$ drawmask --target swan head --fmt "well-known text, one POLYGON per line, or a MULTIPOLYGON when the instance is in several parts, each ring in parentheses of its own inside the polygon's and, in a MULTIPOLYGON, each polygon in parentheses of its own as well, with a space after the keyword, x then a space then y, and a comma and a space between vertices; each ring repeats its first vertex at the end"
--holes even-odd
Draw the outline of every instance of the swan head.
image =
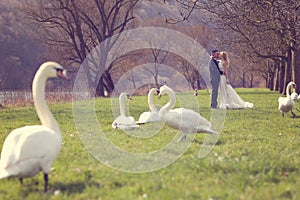
POLYGON ((295 82, 289 82, 288 86, 295 88, 296 88, 296 86, 295 82))
POLYGON ((159 95, 160 92, 159 89, 155 88, 151 88, 148 93, 148 94, 152 93, 158 95, 159 95))
POLYGON ((132 100, 131 96, 127 93, 125 93, 127 100, 130 101, 132 100))
POLYGON ((132 100, 131 96, 127 93, 121 93, 120 95, 120 99, 122 99, 123 98, 128 100, 128 101, 132 100))
POLYGON ((160 94, 160 90, 155 88, 156 90, 156 95, 159 95, 160 94))
POLYGON ((59 77, 64 79, 68 79, 67 76, 67 71, 59 64, 55 62, 44 62, 46 63, 42 64, 38 71, 43 74, 48 78, 54 78, 59 77))
POLYGON ((162 97, 163 95, 172 92, 170 93, 174 93, 173 90, 166 85, 164 85, 160 87, 159 91, 158 98, 162 97))
POLYGON ((131 96, 128 94, 126 94, 127 99, 130 101, 132 100, 131 96))

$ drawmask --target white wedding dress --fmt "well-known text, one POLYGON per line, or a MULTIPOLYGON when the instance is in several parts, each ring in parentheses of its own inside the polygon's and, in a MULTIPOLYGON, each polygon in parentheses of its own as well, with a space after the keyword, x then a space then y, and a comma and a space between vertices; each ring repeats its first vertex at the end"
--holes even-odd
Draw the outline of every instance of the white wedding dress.
MULTIPOLYGON (((220 84, 220 103, 219 107, 222 109, 236 109, 249 108, 253 108, 253 103, 247 102, 246 102, 238 95, 230 84, 227 84, 226 76, 225 75, 221 75, 220 84)), ((223 63, 221 62, 219 62, 219 67, 222 72, 223 70, 223 63)))

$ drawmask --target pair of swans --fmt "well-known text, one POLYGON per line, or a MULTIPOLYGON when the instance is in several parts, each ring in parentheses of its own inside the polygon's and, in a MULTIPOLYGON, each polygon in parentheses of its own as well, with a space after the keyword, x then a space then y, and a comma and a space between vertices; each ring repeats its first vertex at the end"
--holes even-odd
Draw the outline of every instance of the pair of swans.
POLYGON ((160 87, 159 93, 159 97, 163 96, 164 94, 168 95, 170 99, 168 103, 162 107, 159 111, 159 117, 161 121, 166 123, 169 126, 175 129, 179 130, 183 132, 183 133, 182 137, 177 141, 182 141, 186 139, 187 134, 192 133, 204 133, 204 132, 212 134, 219 134, 211 128, 211 123, 203 117, 198 113, 192 110, 184 108, 179 108, 173 109, 174 106, 176 101, 176 97, 174 92, 172 89, 165 85, 164 85, 160 87))
POLYGON ((284 117, 284 113, 291 112, 293 117, 295 117, 296 116, 293 111, 294 105, 294 101, 290 93, 291 87, 295 88, 296 86, 297 85, 293 82, 289 82, 286 88, 286 97, 279 97, 278 100, 279 105, 278 106, 278 110, 281 112, 282 116, 283 117, 284 117))
POLYGON ((126 112, 125 105, 126 100, 131 100, 130 94, 126 93, 121 93, 119 97, 120 116, 119 116, 114 120, 112 124, 112 128, 117 129, 125 130, 129 130, 140 127, 139 126, 139 124, 143 124, 148 123, 159 121, 158 111, 154 104, 153 100, 153 96, 159 92, 159 90, 155 88, 153 88, 149 91, 148 96, 148 103, 150 110, 150 112, 144 112, 139 116, 139 120, 136 122, 133 116, 126 116, 126 112))
POLYGON ((10 177, 19 177, 20 182, 22 185, 24 177, 33 177, 41 171, 44 173, 44 190, 47 191, 48 183, 48 176, 53 162, 60 152, 62 140, 59 126, 47 105, 45 98, 45 88, 47 79, 57 77, 66 78, 66 70, 58 64, 54 62, 47 62, 42 64, 35 75, 32 86, 32 90, 34 103, 37 113, 42 125, 25 126, 14 130, 6 137, 2 148, 0 164, 0 179, 10 177))

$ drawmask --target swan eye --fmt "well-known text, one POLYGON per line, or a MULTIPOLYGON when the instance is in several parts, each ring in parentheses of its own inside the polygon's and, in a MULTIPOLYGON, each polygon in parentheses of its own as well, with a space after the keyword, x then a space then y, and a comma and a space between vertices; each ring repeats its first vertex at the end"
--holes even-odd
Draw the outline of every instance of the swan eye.
POLYGON ((126 96, 128 100, 132 100, 131 96, 128 94, 126 94, 126 96))
POLYGON ((61 72, 59 73, 63 72, 63 69, 62 68, 54 68, 58 73, 61 72))
POLYGON ((69 79, 68 78, 66 74, 66 71, 62 68, 53 68, 56 70, 57 74, 57 76, 65 79, 69 79))

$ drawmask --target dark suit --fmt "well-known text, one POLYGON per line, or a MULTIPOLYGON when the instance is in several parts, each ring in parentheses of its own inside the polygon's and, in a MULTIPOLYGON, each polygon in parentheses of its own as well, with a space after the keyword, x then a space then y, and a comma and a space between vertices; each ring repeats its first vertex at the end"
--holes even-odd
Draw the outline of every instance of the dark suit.
POLYGON ((220 79, 220 72, 219 67, 217 61, 212 58, 211 58, 209 62, 210 80, 212 87, 211 104, 211 108, 217 108, 218 103, 217 102, 218 95, 218 91, 220 79))

